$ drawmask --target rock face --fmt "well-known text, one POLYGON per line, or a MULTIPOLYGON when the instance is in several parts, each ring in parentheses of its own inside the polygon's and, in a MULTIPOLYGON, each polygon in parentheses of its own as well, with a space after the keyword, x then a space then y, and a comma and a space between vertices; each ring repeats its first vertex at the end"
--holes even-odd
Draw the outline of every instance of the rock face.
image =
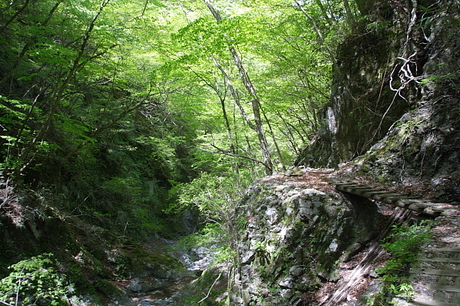
MULTIPOLYGON (((370 14, 356 25, 355 32, 344 40, 338 50, 331 101, 323 111, 322 127, 297 159, 296 165, 308 167, 340 167, 336 176, 348 179, 359 179, 369 184, 378 183, 388 187, 438 201, 458 204, 460 196, 460 78, 458 73, 460 66, 460 30, 458 1, 385 1, 357 1, 361 12, 370 14)), ((312 291, 323 282, 338 279, 336 264, 345 260, 373 237, 381 217, 373 207, 355 198, 348 198, 327 187, 327 177, 333 177, 334 173, 311 174, 307 171, 305 175, 294 178, 270 177, 253 185, 239 207, 241 231, 238 235, 238 266, 233 287, 232 305, 301 305, 298 292, 312 291)))
POLYGON ((323 281, 337 280, 338 276, 335 268, 338 263, 345 260, 376 235, 376 229, 380 222, 381 218, 373 204, 357 198, 349 199, 334 190, 327 182, 327 174, 307 173, 305 175, 288 179, 282 176, 273 176, 257 182, 248 191, 239 208, 239 214, 245 220, 240 220, 241 231, 238 238, 238 254, 239 266, 236 273, 231 305, 288 305, 300 303, 299 292, 313 291, 323 281))
MULTIPOLYGON (((369 184, 379 184, 426 199, 454 204, 460 204, 460 78, 458 73, 460 66, 460 30, 458 1, 382 1, 357 1, 361 11, 369 14, 365 21, 356 25, 355 31, 339 46, 331 100, 322 113, 322 127, 296 160, 297 166, 324 167, 339 167, 338 176, 348 179, 358 179, 369 184)), ((355 202, 329 191, 297 187, 284 183, 276 186, 266 182, 255 187, 242 206, 252 221, 242 237, 240 283, 241 301, 253 305, 296 305, 296 291, 311 290, 321 280, 335 278, 334 262, 340 262, 349 251, 359 247, 362 241, 378 222, 369 211, 359 216, 360 209, 355 202), (258 248, 275 250, 285 256, 264 256, 267 252, 256 252, 258 248), (293 220, 308 220, 301 225, 294 226, 293 220), (302 219, 301 209, 312 214, 302 219), (272 223, 273 218, 281 221, 272 223)))
MULTIPOLYGON (((418 18, 425 16, 426 22, 423 27, 424 41, 418 44, 419 48, 415 54, 423 54, 424 61, 417 64, 418 78, 407 86, 418 92, 410 112, 406 113, 397 120, 382 139, 371 147, 369 151, 359 159, 355 166, 355 170, 375 179, 380 183, 406 189, 408 192, 421 193, 425 197, 433 198, 440 202, 459 203, 460 191, 460 166, 459 162, 460 142, 460 78, 458 72, 460 65, 460 45, 458 41, 460 30, 458 19, 459 8, 449 1, 441 1, 431 6, 430 10, 418 12, 418 18)), ((408 96, 403 90, 401 93, 408 96)))
MULTIPOLYGON (((404 159, 398 158, 397 164, 392 163, 391 168, 402 169, 410 163, 411 172, 419 172, 420 168, 425 168, 424 175, 433 175, 439 168, 445 168, 444 163, 458 158, 460 132, 458 119, 460 114, 458 99, 460 87, 460 81, 458 73, 460 62, 460 52, 458 14, 458 2, 443 0, 433 3, 429 1, 407 1, 397 0, 392 2, 382 1, 360 1, 362 11, 369 13, 366 19, 357 25, 353 34, 347 37, 338 49, 337 62, 332 90, 332 98, 322 113, 322 126, 317 135, 298 158, 295 164, 316 167, 335 167, 341 163, 347 162, 364 153, 390 132, 393 136, 387 137, 378 149, 387 146, 386 152, 380 150, 379 154, 388 160, 393 153, 405 147, 404 159)), ((454 169, 447 172, 458 171, 454 169)))

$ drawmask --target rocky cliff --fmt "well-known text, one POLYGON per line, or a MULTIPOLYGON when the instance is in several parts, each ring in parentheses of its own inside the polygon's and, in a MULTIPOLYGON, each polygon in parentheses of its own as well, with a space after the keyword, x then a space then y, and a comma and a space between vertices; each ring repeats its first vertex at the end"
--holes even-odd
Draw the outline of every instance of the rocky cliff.
POLYGON ((323 124, 316 136, 297 159, 296 164, 315 167, 329 166, 334 167, 364 154, 375 144, 386 137, 374 150, 386 160, 395 158, 393 153, 398 152, 398 165, 393 163, 392 167, 404 171, 403 175, 433 176, 449 160, 455 160, 459 142, 449 141, 458 139, 460 133, 458 120, 459 110, 458 104, 459 80, 458 76, 460 47, 458 42, 459 26, 459 5, 457 1, 438 1, 434 3, 427 1, 398 1, 384 2, 375 1, 374 6, 367 18, 356 25, 356 30, 339 46, 331 101, 322 113, 323 124), (380 149, 387 148, 385 153, 380 149))
POLYGON ((339 280, 339 273, 337 263, 345 261, 363 248, 366 243, 376 236, 383 220, 376 206, 365 199, 348 197, 334 190, 328 182, 336 173, 330 169, 305 169, 294 178, 278 175, 266 178, 256 183, 249 189, 238 210, 241 217, 238 247, 239 265, 233 289, 232 305, 300 305, 304 299, 298 294, 316 290, 323 282, 339 280))
POLYGON ((356 24, 355 31, 339 46, 331 101, 323 111, 323 126, 297 159, 296 165, 306 167, 297 177, 273 176, 257 182, 248 192, 238 209, 241 216, 238 250, 239 267, 233 288, 233 305, 317 305, 308 296, 327 281, 337 281, 340 267, 376 235, 384 217, 374 203, 362 203, 363 199, 349 198, 331 189, 327 183, 330 178, 355 179, 420 196, 458 205, 460 193, 459 153, 460 149, 460 79, 458 73, 460 66, 460 24, 459 1, 408 1, 368 1, 374 5, 361 5, 359 9, 369 14, 356 24), (319 171, 320 167, 333 167, 338 171, 319 171))

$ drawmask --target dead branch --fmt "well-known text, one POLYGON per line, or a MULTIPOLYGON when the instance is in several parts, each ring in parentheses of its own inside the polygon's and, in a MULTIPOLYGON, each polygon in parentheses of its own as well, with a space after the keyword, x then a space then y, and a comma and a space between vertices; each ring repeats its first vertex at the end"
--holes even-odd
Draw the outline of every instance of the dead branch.
POLYGON ((204 301, 204 300, 208 298, 212 289, 220 278, 222 274, 223 273, 220 273, 217 278, 216 278, 211 286, 208 291, 205 297, 203 298, 199 301, 197 302, 200 303, 204 301))

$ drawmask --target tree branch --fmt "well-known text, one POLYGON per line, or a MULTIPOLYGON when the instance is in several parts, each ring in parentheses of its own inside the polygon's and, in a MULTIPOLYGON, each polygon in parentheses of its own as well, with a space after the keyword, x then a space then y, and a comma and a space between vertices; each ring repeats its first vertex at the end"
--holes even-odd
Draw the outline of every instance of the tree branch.
POLYGON ((205 297, 203 298, 199 301, 197 302, 200 303, 204 301, 204 300, 208 298, 212 289, 220 278, 222 274, 223 273, 220 273, 217 278, 216 278, 211 286, 208 291, 205 297))
POLYGON ((210 145, 218 151, 216 152, 217 151, 208 150, 203 148, 195 147, 198 149, 202 151, 214 154, 218 154, 225 155, 232 157, 247 159, 265 166, 264 162, 254 158, 244 155, 230 152, 230 151, 220 148, 212 144, 210 145))

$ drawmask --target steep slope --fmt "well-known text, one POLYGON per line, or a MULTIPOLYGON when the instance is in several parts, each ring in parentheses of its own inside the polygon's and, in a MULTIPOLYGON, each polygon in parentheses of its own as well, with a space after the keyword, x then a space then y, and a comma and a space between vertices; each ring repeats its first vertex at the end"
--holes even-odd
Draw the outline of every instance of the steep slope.
POLYGON ((51 205, 50 200, 36 192, 22 189, 20 193, 16 191, 0 177, 0 265, 0 302, 7 305, 18 305, 31 298, 40 300, 35 305, 138 305, 128 298, 130 294, 159 291, 170 284, 194 277, 194 273, 187 271, 179 261, 169 255, 161 248, 149 249, 125 236, 82 220, 78 216, 73 216, 51 205))
POLYGON ((366 22, 358 27, 356 32, 348 37, 338 50, 338 67, 336 71, 331 101, 323 114, 323 126, 311 143, 297 159, 296 164, 315 167, 326 166, 335 167, 341 163, 348 162, 371 149, 360 163, 360 170, 369 173, 383 183, 412 185, 417 181, 432 182, 436 185, 444 185, 445 194, 458 194, 454 186, 458 179, 458 154, 460 143, 460 110, 458 100, 460 85, 458 71, 460 63, 459 26, 459 1, 440 1, 433 3, 412 1, 408 6, 405 1, 377 2, 366 22))
MULTIPOLYGON (((234 274, 233 305, 318 305, 320 291, 314 290, 330 282, 339 280, 340 266, 355 265, 354 261, 346 262, 381 230, 382 222, 394 211, 378 203, 366 203, 370 206, 360 206, 358 198, 346 198, 322 184, 330 179, 343 180, 351 179, 434 200, 458 205, 460 196, 460 155, 460 79, 458 73, 460 66, 460 19, 459 2, 443 0, 435 2, 415 1, 368 1, 374 5, 360 8, 369 12, 368 16, 357 24, 355 31, 339 47, 331 101, 323 112, 322 127, 297 159, 296 165, 305 167, 298 177, 271 177, 256 183, 241 204, 238 252, 238 270, 234 274), (325 167, 339 169, 319 176, 311 174, 325 167)), ((357 299, 362 292, 350 292, 350 305, 360 305, 357 299)), ((355 291, 364 290, 368 279, 364 278, 355 291)), ((383 262, 390 257, 381 256, 383 262)))
POLYGON ((458 39, 460 33, 459 2, 441 1, 426 9, 417 11, 413 28, 417 29, 411 39, 416 47, 407 63, 400 57, 395 65, 399 80, 405 88, 395 93, 412 100, 410 109, 393 124, 383 139, 372 146, 370 150, 360 158, 354 167, 355 170, 386 185, 393 185, 408 192, 445 202, 458 203, 460 194, 460 166, 458 162, 460 147, 460 79, 458 73, 460 65, 460 45, 458 39), (425 58, 421 63, 411 61, 418 56, 425 58))

